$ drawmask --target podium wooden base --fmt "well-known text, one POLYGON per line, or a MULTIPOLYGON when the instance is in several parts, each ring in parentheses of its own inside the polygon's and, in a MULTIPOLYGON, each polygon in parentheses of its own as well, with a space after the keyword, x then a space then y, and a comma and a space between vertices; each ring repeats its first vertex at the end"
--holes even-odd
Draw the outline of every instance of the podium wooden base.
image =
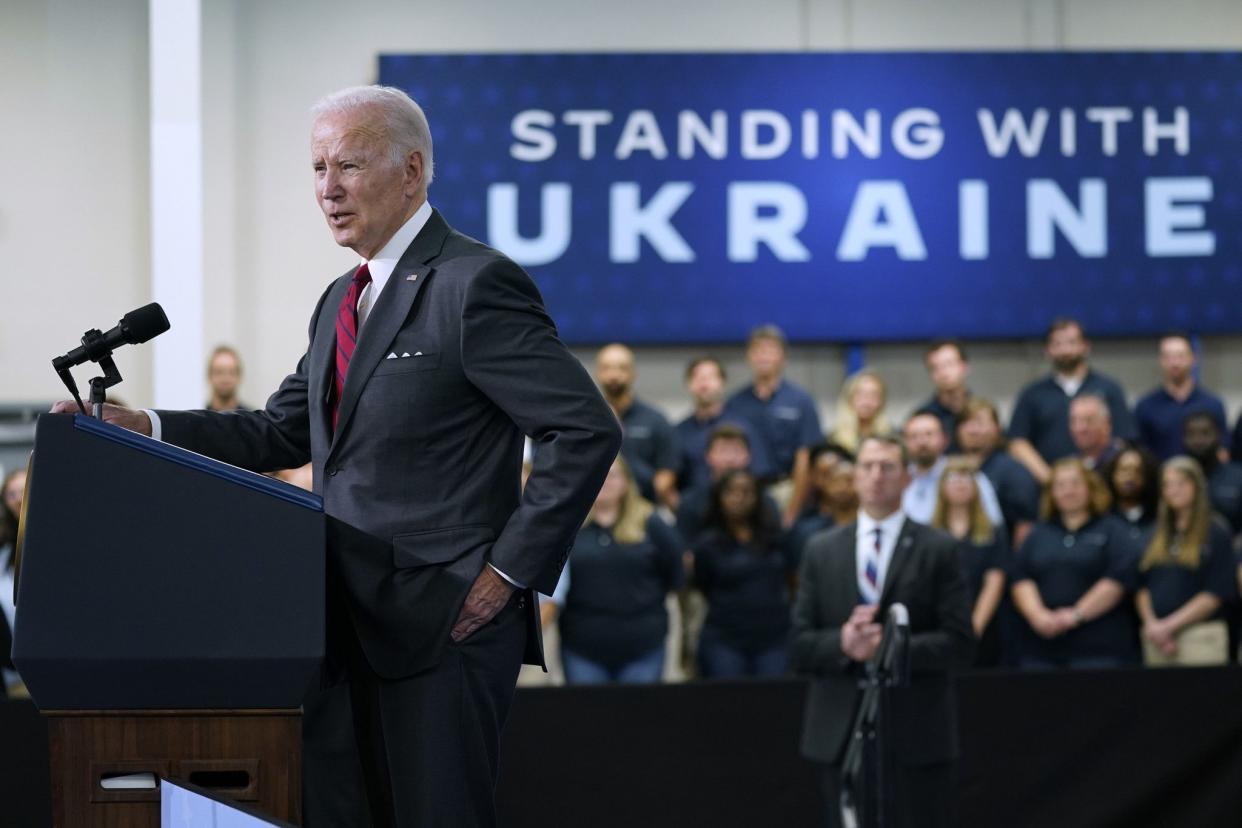
POLYGON ((107 790, 101 784, 102 780, 124 774, 153 773, 157 777, 183 780, 259 810, 275 818, 300 825, 301 817, 301 715, 299 710, 135 710, 47 711, 51 760, 54 828, 160 828, 160 790, 107 790))

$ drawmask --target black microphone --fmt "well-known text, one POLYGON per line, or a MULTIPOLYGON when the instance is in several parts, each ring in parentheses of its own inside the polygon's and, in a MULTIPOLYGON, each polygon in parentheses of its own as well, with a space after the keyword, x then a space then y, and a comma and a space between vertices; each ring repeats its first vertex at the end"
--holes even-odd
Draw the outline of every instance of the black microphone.
POLYGON ((169 330, 170 324, 161 306, 157 303, 152 303, 126 314, 113 329, 101 334, 98 330, 88 331, 82 338, 82 345, 53 360, 53 368, 59 372, 87 362, 97 362, 111 353, 113 349, 122 345, 143 343, 169 330))

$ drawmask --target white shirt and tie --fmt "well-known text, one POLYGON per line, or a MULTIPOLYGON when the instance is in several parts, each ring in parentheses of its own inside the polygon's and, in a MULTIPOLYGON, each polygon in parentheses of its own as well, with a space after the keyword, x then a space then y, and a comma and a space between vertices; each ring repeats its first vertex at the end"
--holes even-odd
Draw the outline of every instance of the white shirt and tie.
POLYGON ((858 511, 856 542, 856 576, 859 593, 865 604, 878 604, 906 514, 899 509, 878 522, 863 510, 858 511))

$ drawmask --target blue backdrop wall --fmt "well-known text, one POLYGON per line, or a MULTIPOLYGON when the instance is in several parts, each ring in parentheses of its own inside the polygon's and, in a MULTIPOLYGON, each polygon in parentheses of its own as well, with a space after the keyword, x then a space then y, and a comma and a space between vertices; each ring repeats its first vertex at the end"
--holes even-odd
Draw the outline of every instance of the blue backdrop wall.
POLYGON ((1235 53, 1058 53, 934 53, 612 54, 380 56, 380 82, 406 88, 426 109, 437 145, 432 201, 461 229, 506 251, 534 274, 566 340, 582 344, 618 339, 640 344, 737 341, 757 322, 776 322, 795 340, 852 342, 927 338, 951 330, 967 338, 1038 336, 1054 314, 1082 317, 1093 335, 1136 335, 1183 327, 1199 334, 1241 331, 1242 193, 1242 57, 1235 53))

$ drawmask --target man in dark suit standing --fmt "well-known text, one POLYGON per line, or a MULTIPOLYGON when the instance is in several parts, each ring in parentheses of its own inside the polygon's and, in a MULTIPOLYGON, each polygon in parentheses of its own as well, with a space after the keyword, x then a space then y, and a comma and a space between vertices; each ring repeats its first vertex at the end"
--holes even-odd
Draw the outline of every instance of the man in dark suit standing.
POLYGON ((828 826, 840 826, 841 764, 860 696, 859 682, 880 644, 883 618, 892 604, 903 603, 909 611, 911 686, 894 692, 889 727, 897 757, 894 784, 897 802, 886 804, 896 826, 952 826, 955 822, 957 731, 950 672, 970 665, 974 644, 967 593, 960 567, 957 543, 949 535, 909 520, 901 510, 902 493, 909 481, 904 444, 890 436, 865 438, 857 455, 855 480, 860 506, 857 521, 814 535, 805 548, 795 603, 792 660, 794 671, 811 677, 804 715, 802 754, 820 765, 828 826))
MULTIPOLYGON (((309 350, 260 412, 138 412, 109 407, 106 417, 120 425, 258 472, 313 464, 315 486, 329 517, 329 605, 342 607, 344 624, 329 626, 329 652, 345 663, 371 820, 377 826, 479 826, 495 824, 493 795, 500 738, 521 663, 542 660, 535 591, 552 593, 570 547, 620 445, 620 427, 583 368, 561 343, 534 284, 518 266, 501 254, 452 230, 426 200, 433 173, 431 134, 421 109, 400 90, 360 86, 328 96, 315 107, 311 146, 317 199, 336 242, 357 252, 362 262, 328 285, 311 318, 309 350), (523 491, 520 480, 524 433, 538 445, 537 460, 523 491)), ((307 825, 361 825, 349 786, 348 713, 340 717, 340 694, 307 700, 307 825), (334 772, 344 780, 338 796, 325 796, 322 787, 335 785, 334 772)))

